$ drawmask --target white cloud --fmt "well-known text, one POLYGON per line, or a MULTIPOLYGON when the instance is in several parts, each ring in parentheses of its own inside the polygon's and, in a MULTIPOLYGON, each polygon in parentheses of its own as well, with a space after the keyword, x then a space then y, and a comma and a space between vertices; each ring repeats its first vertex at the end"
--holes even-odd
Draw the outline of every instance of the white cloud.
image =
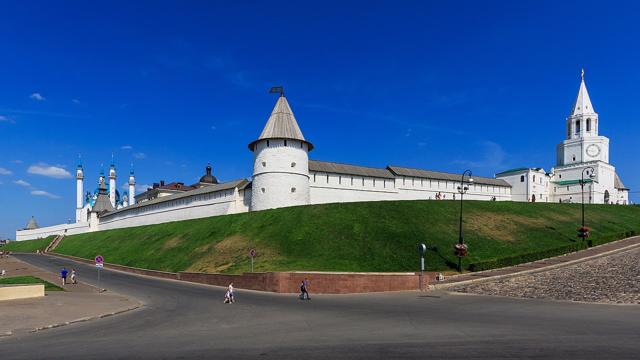
POLYGON ((14 124, 15 122, 14 120, 7 117, 8 116, 0 115, 0 123, 4 122, 14 124))
POLYGON ((31 174, 40 175, 53 178, 60 179, 64 179, 72 177, 70 173, 62 167, 58 166, 50 166, 41 162, 40 164, 32 165, 28 168, 27 172, 31 174))
POLYGON ((74 98, 74 99, 71 100, 72 102, 76 104, 80 104, 81 103, 80 100, 74 98))
POLYGON ((508 167, 507 160, 508 155, 499 144, 492 141, 482 141, 478 143, 479 146, 474 153, 480 159, 472 160, 462 159, 454 160, 454 163, 473 168, 480 168, 499 169, 508 167))
POLYGON ((133 149, 133 146, 129 145, 124 145, 120 147, 120 149, 125 150, 129 150, 133 149))
POLYGON ((218 128, 214 125, 212 125, 211 128, 211 130, 215 130, 214 131, 218 128))
POLYGON ((12 163, 18 164, 22 164, 23 162, 22 160, 16 159, 17 160, 12 160, 12 163))
POLYGON ((43 101, 47 99, 44 96, 37 92, 35 92, 30 95, 30 98, 39 101, 43 101))
POLYGON ((142 152, 136 152, 138 153, 134 153, 133 156, 136 159, 144 159, 146 158, 146 154, 142 152))
POLYGON ((33 190, 32 192, 31 190, 31 195, 37 196, 41 196, 48 197, 52 199, 60 199, 60 196, 53 194, 50 193, 46 191, 40 190, 33 190))
POLYGON ((31 184, 21 179, 14 181, 14 184, 25 187, 31 187, 31 184))
POLYGON ((5 168, 1 167, 0 168, 0 175, 12 175, 12 171, 9 170, 5 168))

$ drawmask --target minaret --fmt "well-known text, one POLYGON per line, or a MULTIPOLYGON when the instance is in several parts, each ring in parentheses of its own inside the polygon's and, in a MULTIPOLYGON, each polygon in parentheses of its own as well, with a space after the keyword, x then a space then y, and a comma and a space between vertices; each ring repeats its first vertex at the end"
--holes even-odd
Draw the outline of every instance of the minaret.
POLYGON ((284 94, 283 88, 274 88, 279 91, 280 95, 266 124, 258 139, 249 144, 249 148, 254 154, 254 167, 252 183, 251 211, 266 209, 309 204, 310 200, 308 166, 308 152, 313 149, 313 145, 305 139, 284 94))
POLYGON ((116 206, 116 171, 115 166, 113 160, 113 156, 109 171, 109 197, 111 204, 115 209, 116 206))
POLYGON ((84 206, 84 195, 83 184, 84 176, 83 167, 80 161, 77 166, 76 175, 76 183, 77 189, 76 200, 76 222, 86 221, 86 216, 82 217, 82 210, 84 206))
POLYGON ((133 166, 132 166, 130 171, 129 180, 129 193, 128 204, 130 205, 134 205, 135 203, 135 179, 133 166))

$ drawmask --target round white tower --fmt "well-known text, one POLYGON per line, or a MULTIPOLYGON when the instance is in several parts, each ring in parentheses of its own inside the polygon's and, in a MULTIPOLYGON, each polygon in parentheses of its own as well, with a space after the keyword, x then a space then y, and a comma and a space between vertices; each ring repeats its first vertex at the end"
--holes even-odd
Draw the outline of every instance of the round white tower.
POLYGON ((133 167, 132 167, 130 171, 129 180, 128 185, 129 183, 129 189, 128 204, 131 205, 135 205, 135 179, 133 167))
POLYGON ((112 160, 109 171, 109 197, 111 204, 115 209, 116 206, 116 170, 114 164, 112 160))
POLYGON ((76 218, 76 222, 85 221, 87 220, 82 218, 82 210, 84 206, 84 195, 83 184, 84 174, 82 164, 79 163, 77 167, 76 176, 77 191, 76 218))
POLYGON ((254 167, 252 183, 251 211, 301 205, 306 205, 310 203, 308 164, 308 152, 313 149, 313 145, 305 139, 282 90, 280 88, 280 96, 263 130, 258 139, 249 144, 249 148, 254 154, 254 167))

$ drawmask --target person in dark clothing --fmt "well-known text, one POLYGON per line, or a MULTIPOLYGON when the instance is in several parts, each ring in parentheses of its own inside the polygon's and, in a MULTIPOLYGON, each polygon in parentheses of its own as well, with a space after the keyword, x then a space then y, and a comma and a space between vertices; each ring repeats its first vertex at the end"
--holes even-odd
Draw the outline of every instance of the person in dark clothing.
POLYGON ((300 299, 304 301, 306 296, 306 300, 310 300, 310 298, 308 290, 309 286, 309 282, 307 278, 305 278, 301 283, 300 290, 301 290, 300 299))
POLYGON ((68 274, 68 270, 65 268, 67 267, 63 267, 60 273, 61 278, 63 287, 65 285, 66 285, 67 276, 68 274))

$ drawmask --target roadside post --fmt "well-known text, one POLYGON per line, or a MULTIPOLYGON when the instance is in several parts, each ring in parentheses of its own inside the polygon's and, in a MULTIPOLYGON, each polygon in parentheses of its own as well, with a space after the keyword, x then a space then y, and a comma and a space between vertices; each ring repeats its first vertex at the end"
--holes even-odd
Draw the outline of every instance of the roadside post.
POLYGON ((98 280, 97 284, 99 292, 102 292, 102 290, 100 286, 100 280, 101 270, 103 269, 104 265, 104 259, 101 255, 97 255, 95 258, 95 265, 97 270, 98 280))
POLYGON ((425 244, 419 244, 418 246, 418 250, 420 254, 421 260, 420 270, 421 269, 419 279, 420 283, 419 285, 420 291, 423 291, 424 283, 424 275, 425 263, 424 259, 426 252, 427 249, 425 244))
POLYGON ((254 272, 254 257, 255 257, 257 253, 255 249, 251 248, 249 252, 249 255, 251 259, 251 272, 254 272))

